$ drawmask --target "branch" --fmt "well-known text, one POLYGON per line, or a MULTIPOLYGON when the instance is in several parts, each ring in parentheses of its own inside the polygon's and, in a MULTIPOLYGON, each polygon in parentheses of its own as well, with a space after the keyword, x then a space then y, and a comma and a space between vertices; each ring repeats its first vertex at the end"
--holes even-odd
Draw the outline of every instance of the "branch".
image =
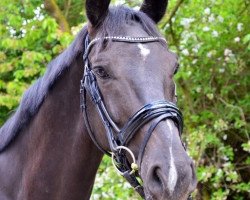
POLYGON ((248 11, 248 8, 250 4, 250 3, 245 2, 245 8, 244 8, 239 12, 239 16, 241 16, 247 9, 248 11))
POLYGON ((72 4, 71 0, 69 0, 65 2, 65 15, 66 19, 68 16, 69 10, 71 6, 71 2, 72 4))
POLYGON ((56 0, 44 0, 45 10, 46 8, 46 10, 49 14, 50 15, 55 18, 60 27, 60 29, 64 32, 70 32, 70 28, 68 23, 66 19, 59 8, 55 1, 56 0))
POLYGON ((241 120, 245 122, 246 123, 247 123, 246 120, 243 109, 240 107, 239 106, 228 103, 226 101, 220 97, 217 98, 222 102, 222 103, 228 107, 233 108, 231 109, 236 109, 240 112, 241 120))
POLYGON ((173 9, 170 14, 166 21, 162 26, 162 28, 166 26, 171 20, 175 15, 178 10, 183 2, 185 1, 183 0, 178 0, 178 1, 173 9))
POLYGON ((179 45, 179 41, 176 37, 176 35, 173 29, 172 25, 173 25, 172 21, 169 21, 170 34, 171 34, 173 40, 173 44, 175 44, 177 51, 178 53, 179 51, 179 47, 178 49, 179 45))
MULTIPOLYGON (((250 139, 249 134, 246 128, 247 122, 243 109, 239 106, 235 105, 233 105, 227 102, 223 99, 220 97, 217 98, 224 104, 224 105, 233 109, 237 109, 239 111, 241 118, 242 122, 243 120, 245 124, 244 127, 245 127, 244 130, 246 136, 248 140, 250 139)), ((238 136, 237 134, 234 135, 238 136)))

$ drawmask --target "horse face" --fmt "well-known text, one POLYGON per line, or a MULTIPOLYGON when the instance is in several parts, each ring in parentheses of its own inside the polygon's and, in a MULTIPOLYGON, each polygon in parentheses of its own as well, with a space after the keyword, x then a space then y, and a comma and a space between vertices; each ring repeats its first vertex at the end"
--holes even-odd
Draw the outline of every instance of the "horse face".
MULTIPOLYGON (((159 42, 149 43, 143 43, 105 42, 93 47, 89 55, 92 70, 97 78, 98 85, 101 92, 106 107, 111 117, 120 128, 127 122, 130 117, 146 104, 159 100, 167 100, 175 103, 175 85, 173 79, 174 73, 178 65, 177 56, 169 51, 166 46, 159 42)), ((196 188, 196 181, 193 163, 187 154, 182 144, 178 128, 172 120, 168 119, 159 123, 154 130, 147 144, 140 168, 140 175, 143 181, 144 188, 147 199, 187 199, 188 195, 196 188)), ((146 37, 150 35, 136 15, 130 18, 126 10, 122 8, 118 8, 108 11, 108 7, 109 1, 102 4, 99 3, 96 10, 100 10, 101 14, 97 16, 88 15, 90 20, 89 31, 92 38, 105 36, 113 30, 107 30, 115 25, 115 18, 120 17, 126 19, 118 21, 125 23, 117 25, 118 32, 114 31, 115 36, 146 37)), ((134 153, 137 158, 141 144, 144 139, 146 133, 155 120, 152 120, 141 128, 128 146, 134 153)), ((150 10, 150 1, 145 1, 140 9, 157 22, 161 16, 152 14, 154 10, 150 10)), ((108 144, 104 134, 100 134, 97 138, 104 138, 98 142, 108 150, 108 144)), ((89 4, 91 9, 87 7, 87 13, 91 13, 94 8, 89 4)), ((154 23, 147 18, 149 27, 154 23)), ((94 127, 95 130, 103 129, 103 127, 94 127)), ((93 119, 99 118, 93 113, 93 119)), ((158 1, 165 4, 167 1, 158 1)))

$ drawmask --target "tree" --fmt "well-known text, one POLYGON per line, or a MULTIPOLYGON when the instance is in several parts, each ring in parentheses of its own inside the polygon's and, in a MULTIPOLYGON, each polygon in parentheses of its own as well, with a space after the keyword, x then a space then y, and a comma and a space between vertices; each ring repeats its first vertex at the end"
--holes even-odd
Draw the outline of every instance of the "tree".
POLYGON ((62 32, 54 19, 48 16, 44 8, 44 4, 36 0, 28 1, 16 1, 3 0, 0 2, 1 6, 0 19, 1 22, 0 27, 0 88, 0 123, 2 124, 6 119, 14 110, 17 106, 23 92, 27 89, 30 84, 44 73, 47 63, 65 48, 71 42, 73 37, 71 34, 62 32))
MULTIPOLYGON (((249 138, 250 122, 250 76, 250 18, 250 3, 245 0, 212 0, 208 1, 198 0, 189 1, 179 0, 172 0, 170 4, 166 16, 159 25, 160 30, 168 40, 170 49, 178 53, 180 62, 180 69, 176 76, 176 81, 178 85, 179 100, 178 104, 184 112, 185 122, 184 136, 187 142, 189 152, 195 161, 199 183, 198 188, 194 195, 195 199, 211 199, 215 200, 230 199, 248 199, 250 188, 249 178, 250 170, 250 142, 249 138)), ((66 48, 73 38, 75 33, 81 28, 86 21, 82 0, 47 0, 43 1, 35 0, 23 1, 11 0, 0 0, 0 124, 2 124, 15 109, 25 89, 44 73, 47 63, 66 48)), ((109 158, 105 157, 97 176, 92 199, 113 199, 114 197, 122 199, 138 199, 132 188, 128 191, 128 184, 119 177, 111 166, 109 158)), ((125 1, 128 5, 136 7, 142 2, 138 1, 125 1)), ((114 0, 113 4, 119 2, 114 0)))

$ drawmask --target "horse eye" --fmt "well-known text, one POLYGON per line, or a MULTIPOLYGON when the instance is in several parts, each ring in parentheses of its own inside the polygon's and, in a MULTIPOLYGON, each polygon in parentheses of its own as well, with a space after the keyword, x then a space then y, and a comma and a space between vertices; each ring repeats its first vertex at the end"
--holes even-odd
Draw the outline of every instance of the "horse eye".
POLYGON ((94 68, 94 70, 95 74, 99 76, 101 78, 106 79, 110 77, 108 73, 107 73, 103 67, 98 67, 94 68))

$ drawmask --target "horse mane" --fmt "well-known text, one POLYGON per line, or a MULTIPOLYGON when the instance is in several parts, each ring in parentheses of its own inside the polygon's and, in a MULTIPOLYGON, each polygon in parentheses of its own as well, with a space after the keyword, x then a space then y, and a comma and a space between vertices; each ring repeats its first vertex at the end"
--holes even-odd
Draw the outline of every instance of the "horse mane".
POLYGON ((50 90, 55 84, 59 78, 71 65, 79 54, 82 54, 84 50, 84 40, 87 34, 87 29, 85 26, 79 33, 76 38, 70 46, 62 53, 48 64, 47 68, 46 73, 33 84, 24 94, 21 101, 19 106, 14 113, 0 129, 0 152, 2 152, 11 142, 17 135, 29 122, 35 114, 36 114, 46 98, 50 90))
MULTIPOLYGON (((30 121, 36 114, 38 112, 50 90, 56 83, 61 76, 71 65, 75 60, 77 56, 84 53, 84 42, 87 35, 87 27, 85 26, 78 34, 76 38, 70 46, 66 50, 53 60, 49 63, 45 74, 34 83, 24 94, 21 101, 19 106, 16 111, 5 123, 0 129, 0 153, 5 150, 18 134, 18 133, 28 125, 30 121)), ((97 33, 97 37, 112 36, 122 36, 124 33, 124 25, 129 24, 136 22, 140 23, 142 27, 146 32, 150 36, 154 36, 159 37, 160 35, 156 27, 154 22, 145 14, 141 12, 133 10, 129 8, 123 6, 119 6, 110 8, 108 13, 102 24, 98 29, 97 33)), ((102 48, 102 42, 99 42, 97 48, 102 48)))

